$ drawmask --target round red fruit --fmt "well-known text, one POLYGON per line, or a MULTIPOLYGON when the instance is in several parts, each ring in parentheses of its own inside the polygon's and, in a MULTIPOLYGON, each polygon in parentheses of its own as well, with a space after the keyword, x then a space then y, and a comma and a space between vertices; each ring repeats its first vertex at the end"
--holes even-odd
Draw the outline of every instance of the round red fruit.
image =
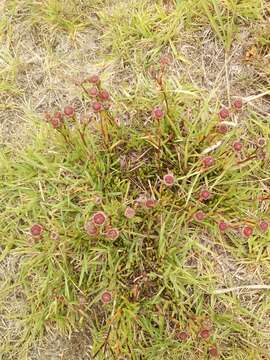
POLYGON ((104 224, 106 222, 107 218, 104 212, 100 211, 98 212, 97 212, 93 215, 92 219, 94 224, 98 226, 100 226, 104 224))
POLYGON ((200 211, 197 211, 194 215, 195 220, 199 221, 203 221, 205 219, 206 215, 202 210, 198 210, 200 211))
POLYGON ((157 200, 153 199, 147 199, 145 202, 145 206, 148 208, 152 208, 156 207, 157 203, 157 200))
POLYGON ((112 294, 108 291, 107 291, 103 292, 103 293, 101 297, 101 301, 102 299, 103 304, 107 304, 111 302, 112 298, 112 294))
POLYGON ((213 166, 215 162, 214 158, 211 156, 206 156, 208 157, 204 157, 202 160, 203 166, 206 168, 213 166))
POLYGON ((267 221, 263 220, 262 220, 259 225, 260 229, 262 232, 266 232, 267 231, 269 227, 269 223, 267 221))
POLYGON ((222 221, 221 220, 218 224, 219 230, 223 232, 227 230, 229 226, 226 222, 222 221))
POLYGON ((96 112, 100 112, 102 109, 102 104, 98 102, 94 102, 92 105, 92 107, 95 113, 96 112))
POLYGON ((218 351, 216 347, 217 346, 212 346, 209 350, 209 355, 212 357, 218 357, 219 355, 218 351))
POLYGON ((221 123, 221 124, 217 126, 217 131, 222 134, 226 134, 229 130, 228 126, 225 124, 221 123))
POLYGON ((64 114, 69 117, 70 117, 74 116, 75 112, 75 111, 74 107, 70 106, 66 106, 64 109, 64 114))
POLYGON ((102 101, 106 101, 110 99, 110 95, 108 91, 106 90, 101 90, 99 93, 99 97, 102 101))
POLYGON ((229 110, 226 108, 222 108, 219 113, 220 118, 223 120, 229 117, 230 115, 229 110))
POLYGON ((173 174, 166 174, 165 176, 164 174, 163 180, 165 184, 166 185, 170 187, 171 186, 173 186, 175 181, 174 176, 173 174))
POLYGON ((241 99, 236 99, 235 101, 234 99, 233 105, 236 110, 241 110, 243 106, 243 103, 241 99))
POLYGON ((37 236, 41 235, 44 230, 43 226, 39 224, 34 224, 31 228, 31 233, 33 236, 37 236))
POLYGON ((59 111, 55 113, 54 117, 60 119, 58 120, 62 120, 63 116, 63 114, 59 111))
POLYGON ((182 341, 186 341, 189 337, 189 335, 186 331, 182 331, 177 334, 177 338, 182 341))
POLYGON ((153 109, 152 114, 153 118, 157 119, 158 120, 162 119, 163 117, 164 119, 165 114, 163 110, 159 107, 157 107, 153 109))
POLYGON ((99 84, 100 82, 100 77, 97 75, 93 75, 89 77, 89 82, 93 84, 99 84))
POLYGON ((202 329, 200 332, 200 337, 203 339, 208 339, 210 336, 210 331, 207 329, 202 329))
POLYGON ((88 221, 85 225, 85 229, 87 234, 90 236, 97 236, 98 234, 98 229, 95 224, 91 221, 88 221))
POLYGON ((239 141, 237 141, 233 143, 233 149, 238 152, 241 151, 242 147, 243 147, 242 143, 239 141))
POLYGON ((207 190, 202 190, 200 193, 200 199, 203 200, 207 200, 211 197, 211 193, 207 190))
POLYGON ((116 240, 120 235, 120 233, 118 229, 116 228, 110 228, 106 230, 105 235, 106 239, 111 240, 116 240))
POLYGON ((125 217, 128 219, 132 219, 136 214, 135 210, 133 208, 129 207, 127 207, 125 211, 125 217))
POLYGON ((252 236, 253 232, 253 228, 250 226, 245 226, 242 231, 243 236, 248 238, 248 237, 252 236))
POLYGON ((93 87, 89 89, 88 92, 89 96, 93 97, 97 97, 98 95, 98 90, 94 87, 93 87))
POLYGON ((54 129, 59 128, 61 125, 61 120, 57 117, 53 117, 50 121, 51 124, 54 129))

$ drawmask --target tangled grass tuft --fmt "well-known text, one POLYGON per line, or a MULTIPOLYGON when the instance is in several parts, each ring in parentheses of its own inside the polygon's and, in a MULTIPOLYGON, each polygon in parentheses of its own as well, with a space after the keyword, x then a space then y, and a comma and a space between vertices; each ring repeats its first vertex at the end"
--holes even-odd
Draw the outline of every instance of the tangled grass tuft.
MULTIPOLYGON (((210 94, 196 92, 183 100, 166 75, 166 69, 170 64, 163 61, 157 67, 154 78, 156 96, 137 112, 128 107, 129 123, 120 111, 125 108, 115 93, 109 93, 99 76, 95 75, 77 84, 81 88, 83 100, 89 111, 81 114, 73 104, 46 114, 46 122, 38 124, 39 130, 32 145, 14 155, 7 151, 1 155, 1 179, 0 192, 2 256, 11 251, 22 256, 19 268, 19 278, 16 284, 6 284, 6 294, 19 287, 30 308, 23 318, 25 330, 14 348, 28 345, 47 328, 56 327, 65 333, 89 325, 92 339, 91 358, 170 359, 182 358, 197 359, 207 356, 237 359, 235 346, 248 348, 250 354, 267 354, 267 337, 262 328, 265 319, 257 316, 234 297, 217 291, 222 281, 220 263, 224 254, 251 264, 263 264, 269 257, 269 169, 270 159, 269 126, 266 118, 251 111, 244 99, 237 99, 225 108, 210 94), (255 345, 252 338, 260 333, 261 343, 255 345), (226 131, 220 131, 221 125, 226 127, 226 131)), ((262 310, 267 308, 267 298, 262 296, 257 304, 262 310)))

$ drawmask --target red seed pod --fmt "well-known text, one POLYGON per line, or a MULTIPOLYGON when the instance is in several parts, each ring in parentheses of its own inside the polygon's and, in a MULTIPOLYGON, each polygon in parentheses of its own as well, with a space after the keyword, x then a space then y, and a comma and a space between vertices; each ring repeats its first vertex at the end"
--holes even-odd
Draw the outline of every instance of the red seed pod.
POLYGON ((39 236, 43 233, 44 229, 45 228, 41 225, 39 224, 35 224, 31 227, 31 231, 30 229, 32 235, 35 236, 39 236))
POLYGON ((267 221, 263 220, 259 223, 259 227, 262 232, 266 232, 269 228, 269 223, 267 221))
POLYGON ((209 355, 212 357, 218 357, 219 355, 218 351, 216 346, 213 346, 209 348, 209 355))
POLYGON ((144 204, 146 204, 144 205, 148 208, 152 208, 156 207, 158 202, 156 201, 158 200, 152 199, 147 199, 144 204))
POLYGON ((120 235, 120 233, 118 229, 116 228, 108 228, 105 233, 105 238, 109 240, 116 240, 120 235))
POLYGON ((177 334, 177 338, 181 341, 185 341, 189 338, 189 334, 185 331, 182 331, 177 334))
POLYGON ((104 291, 101 297, 101 301, 102 299, 103 304, 107 304, 111 302, 112 300, 112 295, 109 291, 105 291, 105 293, 104 291))
POLYGON ((93 75, 89 77, 89 82, 93 84, 99 84, 100 82, 100 77, 97 75, 93 75))
POLYGON ((96 226, 92 221, 88 221, 85 225, 85 230, 88 235, 91 236, 95 237, 98 236, 99 232, 98 228, 96 226))
POLYGON ((54 129, 56 129, 60 127, 61 125, 61 119, 60 119, 57 117, 53 117, 50 121, 51 124, 54 129))
POLYGON ((103 108, 101 103, 97 102, 94 102, 92 105, 92 107, 95 113, 96 112, 100 112, 102 109, 103 108))
POLYGON ((241 142, 239 141, 237 141, 233 143, 233 149, 238 152, 241 151, 243 146, 241 142))
POLYGON ((215 159, 211 156, 206 156, 208 157, 204 157, 202 160, 203 166, 206 168, 213 166, 215 163, 215 159))
POLYGON ((74 116, 75 112, 75 111, 74 107, 70 106, 66 106, 64 109, 64 114, 69 117, 70 117, 74 116))
POLYGON ((243 103, 241 99, 240 98, 233 101, 233 107, 237 110, 241 110, 243 106, 243 103))
POLYGON ((243 230, 242 228, 242 233, 244 237, 248 238, 248 237, 252 236, 253 232, 253 228, 250 226, 244 226, 243 230))
POLYGON ((226 108, 222 108, 219 112, 219 117, 223 120, 229 117, 230 115, 229 110, 226 108))
POLYGON ((110 99, 110 95, 108 91, 106 90, 101 90, 99 93, 99 98, 103 101, 108 101, 110 99))
POLYGON ((157 107, 153 109, 152 113, 152 117, 157 120, 159 120, 163 118, 164 118, 165 114, 163 110, 159 107, 157 107))
POLYGON ((194 219, 198 221, 202 221, 206 218, 206 214, 201 210, 197 211, 194 215, 194 219))
POLYGON ((89 96, 93 97, 97 97, 98 96, 98 92, 97 88, 93 87, 89 89, 87 90, 89 91, 87 91, 89 95, 89 96))
POLYGON ((54 117, 59 119, 60 120, 64 119, 63 118, 63 116, 62 112, 59 111, 55 113, 54 116, 54 117))
POLYGON ((175 182, 175 180, 174 175, 171 173, 167 173, 169 174, 164 175, 163 180, 165 185, 169 187, 173 186, 175 182))
POLYGON ((206 340, 207 339, 210 337, 210 331, 207 329, 202 329, 199 334, 199 335, 201 338, 206 340))
POLYGON ((124 214, 127 219, 131 219, 136 215, 136 211, 132 208, 131 207, 127 207, 124 214))
POLYGON ((218 224, 219 230, 222 232, 226 231, 229 227, 229 225, 225 222, 224 221, 220 221, 218 224))
POLYGON ((211 194, 208 190, 204 189, 202 191, 201 189, 200 196, 200 200, 204 201, 208 200, 211 196, 211 194))
POLYGON ((92 220, 95 225, 100 226, 104 224, 106 222, 107 218, 106 214, 104 212, 100 211, 98 212, 97 212, 93 215, 92 220))
POLYGON ((222 123, 217 126, 217 131, 221 134, 226 134, 229 130, 228 126, 226 124, 222 123))

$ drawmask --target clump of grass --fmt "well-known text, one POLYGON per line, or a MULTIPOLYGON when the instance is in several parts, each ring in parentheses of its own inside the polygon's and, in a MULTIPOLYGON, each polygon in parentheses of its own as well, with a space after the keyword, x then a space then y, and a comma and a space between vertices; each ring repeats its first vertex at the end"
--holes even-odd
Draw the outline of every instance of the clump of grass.
POLYGON ((146 68, 158 59, 160 53, 167 47, 173 46, 179 35, 179 28, 188 10, 183 5, 177 6, 170 11, 168 11, 162 2, 154 3, 155 2, 141 0, 137 1, 132 0, 127 7, 125 2, 117 4, 117 6, 107 9, 102 9, 99 13, 100 18, 104 28, 104 45, 108 47, 114 58, 119 57, 124 63, 136 68, 141 68, 143 64, 146 68))
POLYGON ((225 1, 221 2, 216 0, 208 0, 206 1, 202 0, 195 3, 196 9, 200 15, 200 17, 202 13, 206 18, 219 40, 223 43, 226 50, 229 50, 235 35, 239 30, 239 24, 247 22, 254 21, 261 19, 263 15, 263 2, 259 0, 237 1, 236 0, 230 1, 225 1))
POLYGON ((263 1, 259 0, 227 0, 223 1, 213 0, 203 0, 195 1, 191 0, 171 1, 172 0, 155 2, 146 0, 130 0, 127 7, 126 2, 117 3, 117 6, 102 9, 99 13, 100 18, 104 28, 104 45, 107 46, 114 59, 118 57, 126 64, 137 69, 143 66, 146 68, 158 59, 160 53, 170 49, 175 58, 185 63, 188 60, 183 56, 179 50, 179 45, 186 31, 190 31, 193 33, 197 30, 210 26, 214 34, 228 52, 237 33, 239 33, 240 25, 255 23, 262 19, 264 11, 263 1))
POLYGON ((8 51, 8 49, 3 46, 2 46, 0 50, 1 50, 0 57, 0 87, 1 95, 16 94, 20 93, 20 91, 17 86, 16 83, 16 79, 20 62, 19 58, 15 56, 11 56, 13 55, 8 51))
POLYGON ((17 154, 14 160, 7 150, 1 156, 0 208, 1 212, 0 231, 4 253, 13 252, 22 256, 18 282, 29 305, 29 311, 23 318, 25 332, 14 348, 28 345, 48 327, 56 327, 65 333, 87 325, 91 327, 92 345, 92 358, 176 358, 180 356, 193 359, 222 355, 226 359, 238 358, 247 353, 266 354, 266 335, 261 329, 267 299, 261 297, 259 305, 261 317, 242 305, 235 297, 218 293, 220 277, 215 270, 216 249, 222 249, 235 258, 255 264, 259 261, 266 261, 270 215, 265 204, 270 200, 266 188, 269 175, 269 128, 266 120, 249 111, 245 102, 239 102, 225 109, 217 102, 213 108, 204 102, 204 94, 195 102, 178 104, 177 91, 165 76, 168 64, 163 62, 156 75, 156 97, 147 99, 148 108, 141 109, 135 123, 126 124, 120 111, 122 104, 114 104, 115 94, 107 90, 99 76, 92 76, 78 83, 88 112, 80 114, 72 103, 61 109, 51 109, 46 115, 46 122, 41 123, 33 145, 17 154), (218 131, 221 124, 228 126, 226 133, 218 131))
POLYGON ((83 3, 79 1, 62 0, 58 1, 54 0, 50 0, 40 1, 41 0, 27 1, 10 0, 5 3, 5 8, 9 15, 14 17, 19 15, 24 25, 30 30, 34 30, 36 39, 43 39, 48 43, 54 43, 59 33, 66 33, 72 40, 76 40, 79 34, 81 33, 91 26, 94 22, 92 15, 99 8, 101 4, 104 6, 104 1, 94 0, 89 3, 83 3))

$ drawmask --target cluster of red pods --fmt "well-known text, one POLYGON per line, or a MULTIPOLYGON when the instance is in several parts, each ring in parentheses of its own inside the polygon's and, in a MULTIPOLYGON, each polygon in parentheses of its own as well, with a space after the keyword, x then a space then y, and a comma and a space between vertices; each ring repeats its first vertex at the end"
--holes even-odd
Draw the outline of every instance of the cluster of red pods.
MULTIPOLYGON (((94 237, 102 236, 108 240, 115 240, 119 238, 120 232, 118 228, 110 225, 108 218, 104 211, 97 211, 92 216, 90 220, 85 223, 85 231, 89 236, 94 237)), ((85 90, 91 99, 93 99, 92 110, 96 113, 109 108, 110 95, 108 91, 101 88, 99 75, 93 75, 81 84, 90 83, 91 87, 85 90)), ((224 107, 219 111, 219 117, 221 121, 217 128, 218 132, 224 134, 229 130, 225 120, 229 118, 232 112, 236 112, 241 111, 243 107, 243 103, 241 99, 237 99, 233 102, 231 111, 224 107)), ((53 115, 47 114, 47 119, 51 124, 53 128, 59 128, 63 122, 64 118, 74 118, 76 114, 74 106, 66 106, 61 113, 60 110, 53 115)), ((246 238, 252 237, 256 226, 262 232, 267 232, 269 229, 269 223, 265 220, 261 219, 254 225, 246 224, 240 227, 242 235, 246 238)), ((162 183, 165 187, 172 188, 176 183, 175 175, 171 172, 167 172, 162 179, 162 183)), ((208 188, 202 188, 198 194, 198 200, 202 203, 206 203, 214 196, 208 188)), ((215 166, 215 158, 212 156, 204 156, 201 160, 203 170, 215 166)), ((40 238, 44 230, 44 226, 35 223, 31 228, 31 235, 36 238, 40 238)), ((157 120, 162 120, 165 116, 165 111, 160 107, 155 107, 152 112, 152 117, 157 120)), ((151 209, 157 206, 158 201, 152 198, 144 198, 138 201, 142 202, 145 207, 151 209)), ((216 223, 220 232, 226 232, 228 229, 236 227, 221 219, 216 223)), ((198 210, 193 215, 193 221, 201 222, 207 219, 207 214, 202 210, 198 210)), ((103 304, 109 304, 113 299, 112 293, 106 289, 101 295, 101 300, 103 304)), ((127 219, 133 219, 136 215, 136 210, 132 207, 126 207, 124 214, 127 219)), ((210 339, 210 329, 201 329, 197 336, 204 340, 210 339)), ((186 331, 182 331, 177 334, 177 338, 181 341, 187 341, 191 335, 186 331)), ((241 141, 235 141, 232 145, 234 151, 239 152, 243 149, 243 145, 241 141)), ((217 348, 214 344, 208 350, 210 356, 215 357, 219 356, 217 348)), ((266 145, 264 139, 260 139, 257 145, 262 146, 266 145)))
MULTIPOLYGON (((238 112, 242 110, 243 106, 243 101, 239 98, 233 101, 231 111, 225 107, 221 108, 218 115, 221 121, 217 128, 219 132, 223 134, 227 133, 229 129, 227 124, 223 121, 230 117, 233 112, 238 112)), ((214 166, 216 162, 214 156, 204 156, 201 160, 202 164, 202 168, 206 170, 214 166)), ((152 110, 152 116, 154 119, 159 121, 165 117, 165 112, 159 105, 152 110)), ((245 225, 241 227, 242 231, 242 235, 247 238, 253 235, 254 231, 254 226, 249 225, 245 225)), ((174 185, 175 181, 174 175, 171 172, 163 177, 164 184, 170 187, 174 185)), ((199 195, 199 201, 206 201, 210 199, 213 195, 206 189, 202 189, 199 195)), ((265 220, 260 220, 257 225, 258 229, 262 232, 267 232, 269 228, 269 223, 265 220)), ((193 215, 194 220, 198 221, 202 221, 207 218, 207 214, 204 211, 200 210, 193 215)), ((218 227, 221 232, 225 232, 227 230, 232 226, 227 222, 222 220, 218 222, 218 227)), ((232 144, 232 147, 235 152, 239 152, 242 150, 243 146, 242 142, 239 139, 232 144)), ((259 138, 257 142, 257 147, 263 147, 267 144, 264 138, 259 138)))
MULTIPOLYGON (((211 335, 211 333, 210 329, 206 328, 202 328, 199 332, 198 334, 198 338, 206 341, 210 339, 211 335)), ((182 342, 186 341, 190 338, 190 334, 186 331, 185 330, 178 332, 177 335, 178 340, 182 341, 182 342)), ((218 349, 217 349, 216 345, 213 345, 209 347, 208 352, 211 357, 218 357, 219 355, 218 349)))
POLYGON ((111 227, 113 226, 107 224, 107 220, 108 220, 107 216, 103 211, 99 211, 95 213, 94 213, 91 219, 87 222, 86 221, 85 227, 86 233, 90 236, 96 237, 101 234, 108 240, 115 240, 119 237, 120 233, 117 227, 111 227))
POLYGON ((87 79, 82 83, 89 83, 93 86, 90 88, 85 90, 90 97, 94 99, 94 103, 93 101, 92 106, 93 111, 97 113, 105 109, 106 111, 109 107, 109 103, 108 102, 110 99, 110 95, 108 91, 104 89, 101 89, 100 84, 100 79, 98 75, 93 75, 88 79, 87 79))
MULTIPOLYGON (((100 85, 101 81, 99 75, 93 75, 88 78, 82 82, 77 83, 82 86, 87 95, 94 100, 92 103, 92 108, 93 112, 98 113, 104 110, 108 110, 110 107, 109 99, 110 101, 110 94, 106 89, 102 89, 100 85), (91 83, 91 87, 86 89, 84 85, 88 83, 91 83)), ((60 128, 63 123, 65 117, 70 118, 75 118, 76 114, 75 108, 71 105, 67 105, 62 111, 57 111, 52 115, 48 113, 45 114, 46 120, 51 124, 53 128, 57 129, 60 128)))
MULTIPOLYGON (((90 83, 92 87, 86 90, 89 96, 95 99, 92 105, 94 112, 98 112, 104 109, 104 105, 110 98, 108 91, 100 88, 100 79, 98 75, 93 75, 80 84, 90 83)), ((100 211, 93 215, 92 219, 86 223, 85 228, 88 235, 93 236, 98 236, 103 225, 106 223, 107 217, 104 212, 100 211)), ((63 120, 64 116, 71 118, 75 116, 75 109, 71 106, 65 106, 63 113, 58 111, 52 116, 47 114, 47 118, 55 129, 60 127, 63 120)), ((240 112, 243 107, 243 103, 241 99, 237 99, 233 101, 231 110, 224 107, 219 111, 219 117, 221 121, 224 121, 232 115, 233 111, 240 112)), ((116 240, 120 234, 118 229, 107 225, 103 234, 106 239, 116 240)), ((212 156, 204 156, 201 160, 202 168, 207 170, 215 165, 215 158, 212 156)), ((164 175, 162 181, 165 186, 169 187, 173 187, 175 183, 175 175, 171 172, 164 175)), ((165 112, 159 105, 152 110, 152 117, 157 120, 160 120, 165 117, 165 112)), ((241 227, 243 236, 247 238, 253 235, 254 231, 254 226, 250 225, 245 225, 241 227)), ((206 189, 202 189, 199 195, 199 199, 202 203, 208 201, 212 196, 211 192, 206 189)), ((202 210, 198 210, 193 216, 194 220, 201 222, 207 218, 207 214, 202 210)), ((260 231, 264 232, 268 231, 269 225, 268 221, 261 219, 257 225, 260 231)), ((148 199, 144 199, 144 204, 146 208, 154 208, 157 204, 157 200, 150 198, 148 199)), ((220 231, 224 232, 232 226, 227 222, 223 220, 217 223, 220 231)), ((241 152, 243 145, 241 141, 235 141, 232 146, 236 152, 241 152)), ((126 209, 125 215, 127 218, 131 218, 135 216, 135 210, 130 207, 126 209)), ((41 225, 33 225, 32 234, 35 235, 35 233, 42 232, 41 225)), ((228 129, 226 124, 221 122, 219 130, 223 133, 226 133, 228 129)), ((260 139, 260 144, 265 145, 265 139, 260 139)))
POLYGON ((57 129, 61 127, 64 121, 64 119, 65 117, 70 118, 74 118, 75 116, 75 110, 73 106, 66 106, 63 111, 64 112, 58 111, 53 114, 55 115, 53 115, 46 113, 46 120, 51 124, 53 128, 57 129))
MULTIPOLYGON (((213 194, 208 190, 204 188, 199 192, 199 195, 198 197, 201 202, 206 202, 213 197, 213 194)), ((253 235, 254 231, 254 226, 244 224, 246 225, 242 226, 241 227, 241 231, 242 235, 246 238, 248 238, 253 235)), ((230 224, 230 223, 223 220, 221 220, 217 222, 218 227, 221 232, 225 232, 227 230, 231 228, 238 228, 240 227, 230 224)), ((263 233, 267 232, 269 228, 269 224, 266 220, 260 219, 257 224, 257 228, 263 233)), ((202 210, 198 210, 194 215, 194 220, 199 221, 197 222, 203 221, 207 218, 207 214, 202 210)))

